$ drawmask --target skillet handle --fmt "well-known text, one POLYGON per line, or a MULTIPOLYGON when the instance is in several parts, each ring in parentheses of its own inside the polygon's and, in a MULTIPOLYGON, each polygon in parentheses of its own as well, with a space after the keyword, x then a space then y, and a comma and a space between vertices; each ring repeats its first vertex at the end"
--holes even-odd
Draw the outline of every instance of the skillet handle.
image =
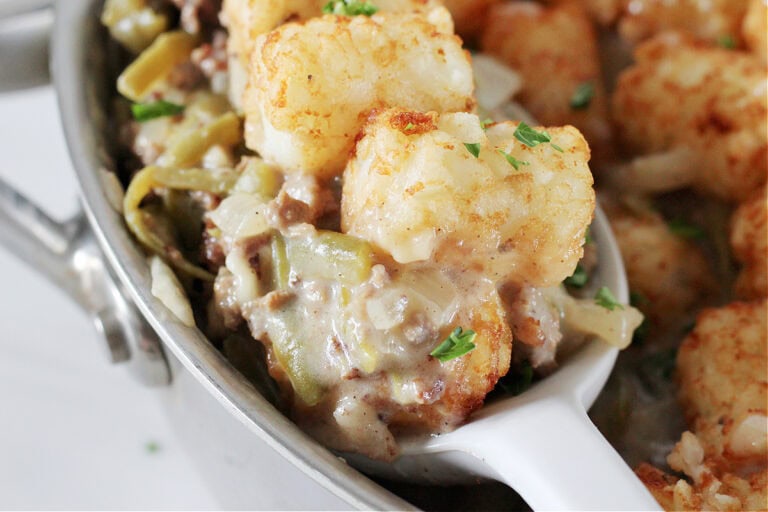
POLYGON ((659 505, 629 467, 593 424, 579 401, 574 397, 553 397, 538 402, 528 411, 526 405, 515 410, 514 418, 508 417, 495 428, 484 427, 482 439, 475 438, 467 431, 466 450, 482 460, 494 471, 495 477, 515 489, 534 510, 661 510, 659 505))
POLYGON ((152 386, 169 385, 171 373, 160 343, 155 334, 123 292, 113 276, 82 212, 70 220, 62 223, 55 221, 0 177, 0 245, 42 274, 78 304, 92 320, 97 331, 105 339, 109 359, 114 363, 125 362, 135 378, 145 385, 152 386))

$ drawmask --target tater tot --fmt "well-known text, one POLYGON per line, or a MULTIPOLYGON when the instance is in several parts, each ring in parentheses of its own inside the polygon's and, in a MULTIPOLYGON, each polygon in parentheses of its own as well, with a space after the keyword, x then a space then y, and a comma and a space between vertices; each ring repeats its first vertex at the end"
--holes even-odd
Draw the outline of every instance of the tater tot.
MULTIPOLYGON (((304 20, 323 15, 322 10, 329 0, 223 0, 221 17, 223 25, 229 29, 230 39, 228 48, 230 52, 242 57, 242 63, 246 65, 255 41, 258 36, 272 30, 287 20, 294 21, 304 20)), ((370 0, 371 4, 382 11, 397 11, 406 12, 435 7, 442 4, 437 0, 370 0)))
POLYGON ((311 411, 297 404, 296 418, 307 431, 330 447, 346 451, 355 450, 387 461, 398 453, 392 435, 421 432, 444 432, 452 430, 466 419, 471 412, 479 408, 500 377, 508 372, 511 356, 512 336, 499 298, 494 286, 487 282, 478 284, 481 290, 476 301, 456 313, 455 321, 463 325, 470 325, 477 334, 473 341, 477 347, 464 357, 441 363, 426 355, 424 359, 413 357, 411 367, 383 369, 372 375, 359 377, 366 382, 366 393, 357 400, 350 400, 350 396, 360 392, 360 380, 340 379, 337 390, 332 390, 328 397, 329 403, 321 403, 311 411), (355 417, 360 414, 371 414, 371 419, 364 419, 374 428, 360 429, 355 417), (329 408, 333 411, 334 422, 323 417, 329 408), (388 442, 382 442, 381 431, 387 433, 388 442), (439 379, 432 381, 429 375, 440 375, 439 379))
POLYGON ((493 5, 499 3, 500 0, 444 0, 443 4, 450 12, 453 17, 457 34, 462 37, 465 41, 473 41, 482 31, 488 15, 489 8, 493 5))
MULTIPOLYGON (((228 29, 229 35, 227 46, 230 73, 229 90, 230 100, 238 111, 242 111, 242 98, 246 83, 246 77, 250 59, 256 39, 287 21, 299 21, 321 16, 323 8, 329 0, 224 0, 220 17, 223 25, 228 29)), ((370 0, 371 4, 381 11, 398 12, 427 12, 433 8, 443 4, 438 0, 370 0)))
POLYGON ((735 258, 742 266, 735 285, 735 291, 738 296, 745 299, 759 298, 768 296, 768 191, 765 185, 761 190, 757 191, 751 198, 739 205, 733 215, 731 223, 730 241, 735 258))
POLYGON ((768 91, 768 78, 762 65, 748 53, 710 47, 692 41, 678 34, 667 34, 644 43, 636 50, 636 64, 620 74, 612 102, 617 134, 628 150, 636 155, 623 185, 638 191, 658 191, 690 185, 701 191, 726 200, 744 199, 767 180, 768 136, 766 128, 768 91))
POLYGON ((569 3, 577 4, 585 8, 593 19, 602 25, 608 25, 614 22, 623 9, 626 0, 554 0, 550 3, 562 4, 569 3))
POLYGON ((768 4, 763 0, 751 0, 749 4, 748 10, 743 20, 741 28, 741 34, 747 48, 761 61, 763 65, 768 65, 768 4))
POLYGON ((635 212, 616 201, 602 201, 603 206, 611 225, 624 262, 631 291, 639 295, 637 306, 646 316, 653 327, 659 329, 684 319, 714 295, 716 285, 712 271, 702 250, 693 242, 675 234, 659 213, 650 209, 635 212))
POLYGON ((257 40, 244 99, 246 146, 258 152, 267 161, 290 173, 299 172, 326 178, 339 174, 343 170, 356 136, 371 109, 392 106, 429 111, 447 112, 469 110, 474 107, 472 71, 468 53, 461 48, 461 40, 451 33, 452 27, 448 11, 441 7, 433 10, 427 15, 385 13, 352 17, 328 15, 303 23, 288 23, 257 40))
POLYGON ((537 286, 554 286, 572 273, 581 254, 586 228, 591 220, 595 202, 592 176, 587 165, 589 150, 581 134, 574 127, 546 128, 553 142, 528 147, 514 137, 519 124, 511 122, 497 124, 484 131, 477 116, 466 113, 437 115, 393 109, 374 114, 365 127, 345 171, 342 201, 342 230, 373 242, 401 263, 432 259, 440 264, 457 269, 478 269, 495 281, 506 280, 537 286))
POLYGON ((578 4, 565 4, 558 6, 546 7, 530 2, 514 1, 493 6, 482 37, 482 50, 495 56, 518 72, 524 80, 518 99, 537 121, 545 125, 558 125, 571 124, 582 132, 590 145, 594 161, 599 164, 609 156, 612 146, 605 93, 603 87, 595 31, 585 11, 578 4))
POLYGON ((674 511, 683 510, 689 511, 708 510, 768 510, 768 471, 764 468, 748 475, 729 473, 729 468, 719 460, 710 458, 702 458, 704 450, 697 438, 691 432, 684 432, 681 440, 675 447, 673 461, 685 457, 687 470, 694 475, 688 475, 693 482, 665 472, 646 463, 641 464, 635 471, 640 480, 645 484, 664 510, 674 511))
POLYGON ((626 0, 626 6, 619 22, 619 33, 629 41, 637 42, 667 30, 676 30, 688 32, 698 38, 711 42, 718 42, 730 44, 738 44, 742 19, 746 12, 749 0, 711 0, 707 1, 693 0, 626 0))
POLYGON ((733 464, 765 461, 768 436, 768 376, 767 372, 768 328, 766 321, 768 302, 764 299, 752 302, 736 302, 720 308, 704 310, 698 317, 695 328, 682 343, 677 356, 677 374, 680 386, 680 399, 689 422, 706 445, 717 447, 722 444, 722 455, 733 464))

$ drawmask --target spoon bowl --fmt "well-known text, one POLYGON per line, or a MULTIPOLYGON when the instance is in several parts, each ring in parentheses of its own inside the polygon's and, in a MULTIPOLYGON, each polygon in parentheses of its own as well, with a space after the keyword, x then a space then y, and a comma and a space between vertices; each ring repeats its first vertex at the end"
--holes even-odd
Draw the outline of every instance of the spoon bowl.
MULTIPOLYGON (((344 454, 348 461, 361 470, 387 477, 439 484, 475 482, 479 478, 489 478, 503 482, 516 490, 534 510, 617 510, 621 509, 660 510, 659 506, 645 487, 592 423, 586 412, 601 391, 611 372, 619 350, 598 339, 593 339, 563 359, 556 371, 520 395, 501 398, 487 404, 473 415, 466 424, 447 434, 401 438, 401 456, 392 463, 371 460, 363 456, 344 454)), ((599 263, 593 281, 597 287, 607 286, 622 303, 628 302, 629 292, 622 260, 606 218, 598 206, 590 232, 597 245, 599 263)))

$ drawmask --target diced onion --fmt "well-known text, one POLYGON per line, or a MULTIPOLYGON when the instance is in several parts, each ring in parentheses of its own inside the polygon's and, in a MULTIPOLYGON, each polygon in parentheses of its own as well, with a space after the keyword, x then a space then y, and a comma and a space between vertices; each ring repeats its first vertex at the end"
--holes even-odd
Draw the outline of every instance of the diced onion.
POLYGON ((159 300, 177 317, 180 322, 189 327, 195 326, 195 320, 189 300, 178 279, 170 267, 158 256, 153 256, 150 258, 151 288, 151 293, 159 300))
POLYGON ((513 97, 520 89, 522 85, 522 80, 519 74, 494 58, 483 54, 472 54, 472 63, 476 85, 476 96, 479 106, 486 111, 492 111, 499 107, 513 97))
POLYGON ((594 335, 608 343, 621 349, 625 348, 630 344, 635 329, 639 326, 643 319, 642 314, 636 309, 628 305, 610 310, 589 300, 578 300, 574 299, 564 303, 564 321, 567 328, 583 333, 594 335))
POLYGON ((267 199, 259 194, 240 194, 236 193, 224 199, 218 207, 208 214, 211 221, 221 230, 224 235, 237 239, 259 235, 267 231, 269 227, 266 216, 266 209, 267 199))

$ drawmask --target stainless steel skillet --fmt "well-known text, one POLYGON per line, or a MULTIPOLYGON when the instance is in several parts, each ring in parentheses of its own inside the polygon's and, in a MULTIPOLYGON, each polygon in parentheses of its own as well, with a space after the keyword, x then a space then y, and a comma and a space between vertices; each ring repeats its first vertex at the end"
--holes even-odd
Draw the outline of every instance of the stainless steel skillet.
MULTIPOLYGON (((153 345, 151 332, 143 330, 140 316, 130 316, 132 304, 121 300, 122 293, 126 292, 158 334, 172 355, 169 359, 180 362, 187 374, 192 376, 232 415, 253 431, 255 435, 312 478, 354 507, 403 509, 410 506, 352 469, 309 439, 252 389, 251 385, 194 329, 187 328, 176 322, 150 293, 150 281, 144 255, 125 232, 121 215, 111 204, 108 191, 114 186, 109 170, 113 168, 109 142, 105 135, 109 121, 103 109, 112 93, 103 71, 109 66, 99 38, 98 1, 70 0, 59 4, 53 42, 53 68, 65 132, 82 191, 85 214, 98 244, 106 255, 107 264, 99 268, 97 247, 90 235, 84 234, 85 221, 58 227, 43 220, 37 228, 46 239, 59 241, 39 245, 50 269, 59 264, 59 270, 52 272, 95 317, 109 339, 116 354, 132 352, 132 361, 144 353, 144 364, 138 365, 145 377, 157 384, 166 380, 167 368, 158 345, 153 345), (87 286, 100 279, 104 279, 106 288, 94 296, 92 288, 82 295, 82 283, 72 284, 71 270, 89 269, 87 286), (107 278, 112 268, 120 284, 113 286, 107 278), (88 247, 89 258, 83 258, 83 247, 88 247), (116 301, 108 308, 104 307, 109 301, 116 301)), ((32 217, 43 219, 35 210, 28 209, 32 217)), ((35 237, 29 237, 30 247, 36 248, 35 237)))

